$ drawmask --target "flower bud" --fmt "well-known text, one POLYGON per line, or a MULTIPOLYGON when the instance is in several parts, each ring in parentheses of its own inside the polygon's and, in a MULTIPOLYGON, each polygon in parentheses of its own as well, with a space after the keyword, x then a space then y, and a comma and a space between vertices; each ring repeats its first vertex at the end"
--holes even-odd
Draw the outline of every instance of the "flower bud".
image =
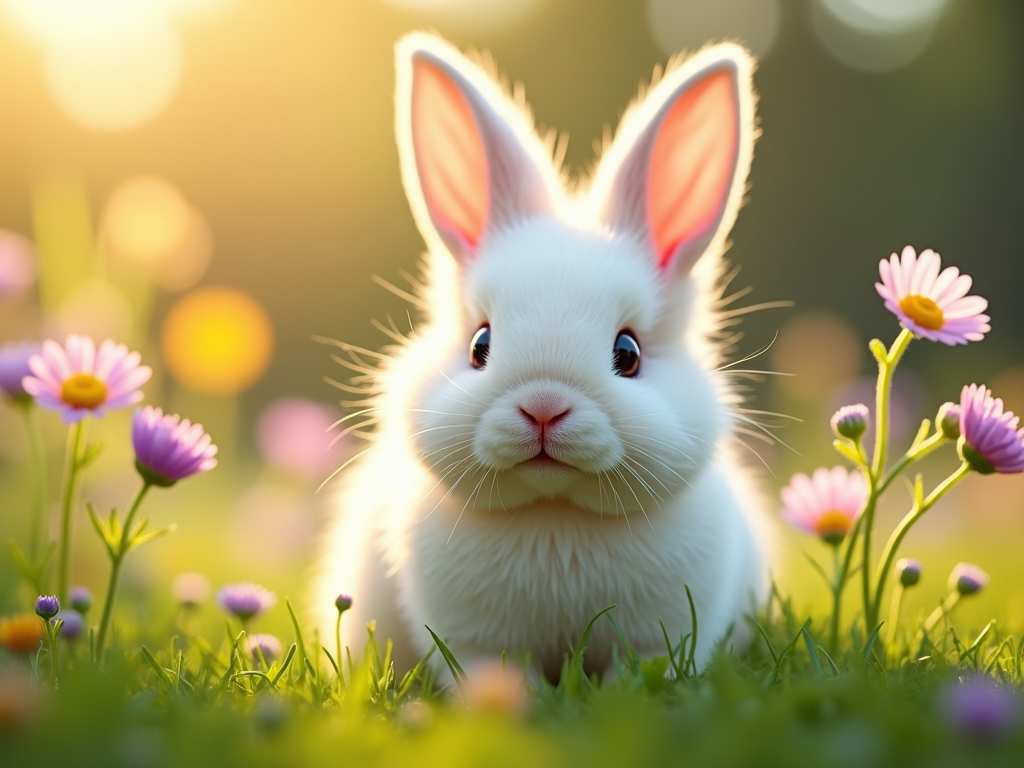
POLYGON ((958 563, 950 574, 949 585, 951 590, 955 589, 963 597, 977 593, 987 585, 989 577, 980 567, 966 563, 958 563))
POLYGON ((340 594, 335 601, 335 605, 339 613, 343 613, 351 608, 353 602, 351 596, 344 594, 340 594))
POLYGON ((85 627, 85 622, 83 616, 76 610, 61 610, 51 621, 51 625, 59 619, 63 622, 58 633, 61 638, 70 641, 75 641, 83 634, 85 627))
POLYGON ((951 402, 947 402, 941 406, 935 419, 936 429, 941 432, 947 438, 951 440, 957 440, 960 436, 960 429, 961 409, 960 405, 951 402))
POLYGON ((38 597, 35 606, 35 611, 38 616, 47 620, 55 616, 60 609, 60 604, 58 598, 52 595, 44 595, 38 597))
POLYGON ((907 558, 902 558, 896 564, 895 575, 900 584, 905 588, 915 586, 920 580, 922 572, 922 567, 919 561, 907 558))
POLYGON ((92 607, 93 597, 90 591, 84 586, 75 586, 70 589, 69 596, 70 608, 84 616, 92 607))
POLYGON ((856 441, 865 433, 869 422, 869 410, 865 405, 861 404, 843 406, 831 417, 831 425, 834 432, 838 437, 856 441))

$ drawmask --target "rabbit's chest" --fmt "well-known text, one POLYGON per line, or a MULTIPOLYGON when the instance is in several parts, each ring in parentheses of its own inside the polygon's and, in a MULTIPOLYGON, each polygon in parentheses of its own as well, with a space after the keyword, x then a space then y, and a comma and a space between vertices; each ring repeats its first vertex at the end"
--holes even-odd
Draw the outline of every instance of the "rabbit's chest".
MULTIPOLYGON (((629 626, 633 643, 648 646, 660 637, 659 617, 677 625, 687 608, 682 583, 695 587, 710 574, 692 567, 701 560, 702 538, 699 527, 686 531, 685 516, 667 514, 637 521, 592 514, 553 501, 508 513, 503 511, 465 515, 457 523, 440 514, 412 525, 397 575, 403 585, 405 612, 412 626, 428 625, 466 652, 494 653, 527 649, 536 656, 558 659, 580 637, 590 620, 601 610, 614 604, 620 625, 629 626)), ((611 624, 600 622, 591 644, 595 652, 611 644, 611 624)))

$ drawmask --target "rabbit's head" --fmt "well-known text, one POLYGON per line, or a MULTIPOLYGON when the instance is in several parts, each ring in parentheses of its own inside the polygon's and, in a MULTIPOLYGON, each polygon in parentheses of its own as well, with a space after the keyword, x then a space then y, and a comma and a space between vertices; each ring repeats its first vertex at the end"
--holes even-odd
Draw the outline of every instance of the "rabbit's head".
POLYGON ((392 401, 421 464, 437 476, 439 492, 452 492, 469 504, 508 509, 543 498, 561 498, 596 513, 623 514, 654 507, 680 493, 711 460, 731 417, 703 346, 710 322, 707 307, 725 237, 736 216, 751 159, 754 130, 750 56, 736 44, 710 46, 668 72, 626 115, 585 191, 570 192, 523 108, 507 97, 488 74, 432 35, 412 34, 398 44, 397 128, 403 178, 415 219, 429 246, 429 283, 424 292, 430 322, 415 334, 384 386, 404 393, 392 401))

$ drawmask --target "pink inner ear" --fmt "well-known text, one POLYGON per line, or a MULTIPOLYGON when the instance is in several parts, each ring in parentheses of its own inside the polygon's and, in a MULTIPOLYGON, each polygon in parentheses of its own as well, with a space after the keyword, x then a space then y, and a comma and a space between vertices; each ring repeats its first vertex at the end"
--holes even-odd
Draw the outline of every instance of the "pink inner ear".
POLYGON ((660 256, 660 267, 665 268, 680 248, 702 237, 709 237, 721 214, 729 193, 737 157, 739 124, 736 88, 731 70, 723 69, 709 74, 691 87, 677 100, 663 120, 651 154, 648 188, 648 207, 653 237, 660 256))
POLYGON ((412 104, 412 135, 420 182, 430 214, 438 228, 474 247, 479 241, 484 231, 489 202, 486 152, 474 115, 464 95, 456 83, 435 64, 422 58, 414 60, 412 104))

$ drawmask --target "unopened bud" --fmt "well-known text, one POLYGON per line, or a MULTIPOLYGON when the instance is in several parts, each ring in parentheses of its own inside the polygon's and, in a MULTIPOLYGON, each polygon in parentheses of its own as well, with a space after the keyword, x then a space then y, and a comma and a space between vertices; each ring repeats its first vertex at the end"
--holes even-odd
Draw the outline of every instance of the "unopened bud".
POLYGON ((832 416, 831 425, 834 432, 837 436, 855 441, 859 440, 866 430, 869 422, 869 410, 865 405, 861 404, 843 406, 832 416))

